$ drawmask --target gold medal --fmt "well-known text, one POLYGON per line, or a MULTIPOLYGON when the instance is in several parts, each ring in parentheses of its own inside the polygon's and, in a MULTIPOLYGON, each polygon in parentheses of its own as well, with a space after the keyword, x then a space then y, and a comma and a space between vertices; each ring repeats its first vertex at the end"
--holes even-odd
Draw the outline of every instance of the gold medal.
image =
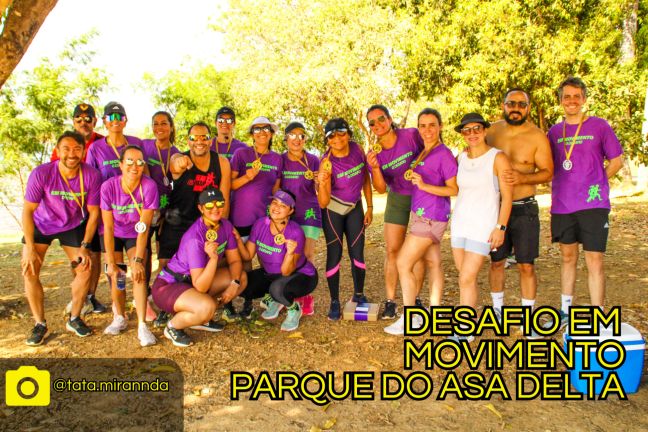
POLYGON ((256 160, 252 162, 252 167, 256 170, 261 170, 262 166, 262 163, 260 159, 256 159, 256 160))
POLYGON ((326 159, 322 164, 322 169, 325 171, 330 172, 332 169, 332 165, 330 161, 331 160, 326 159))
POLYGON ((209 229, 206 233, 205 237, 207 241, 208 241, 212 242, 217 240, 218 234, 217 236, 217 231, 213 230, 214 229, 209 229))
POLYGON ((274 241, 276 245, 283 245, 285 242, 285 236, 281 233, 274 235, 274 241))
POLYGON ((305 179, 310 180, 312 180, 314 177, 314 175, 313 171, 309 170, 306 170, 304 174, 305 179))
POLYGON ((404 174, 404 179, 408 181, 411 181, 412 179, 413 171, 412 169, 408 169, 404 174))
POLYGON ((382 151, 382 147, 381 145, 376 143, 372 147, 372 151, 378 154, 379 153, 382 151))

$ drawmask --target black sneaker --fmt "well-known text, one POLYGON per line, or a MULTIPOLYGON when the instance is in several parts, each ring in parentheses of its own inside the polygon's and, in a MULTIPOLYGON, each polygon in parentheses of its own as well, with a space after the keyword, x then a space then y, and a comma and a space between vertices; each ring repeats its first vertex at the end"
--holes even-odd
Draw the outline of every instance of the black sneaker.
POLYGON ((352 300, 353 302, 358 303, 367 303, 369 302, 367 298, 365 297, 363 293, 354 293, 352 300))
POLYGON ((341 315, 340 308, 340 304, 339 300, 331 300, 330 309, 328 315, 328 319, 334 321, 336 321, 340 319, 341 315))
POLYGON ((168 322, 171 318, 170 314, 164 311, 160 311, 157 316, 153 322, 154 329, 155 328, 160 328, 165 327, 168 322))
POLYGON ((392 319, 396 318, 396 304, 394 301, 390 300, 386 300, 384 303, 384 308, 381 317, 381 319, 392 319))
POLYGON ((66 329, 74 333, 80 337, 86 337, 92 334, 92 330, 88 327, 80 317, 76 317, 76 318, 72 320, 68 320, 66 324, 66 329))
POLYGON ((231 302, 226 304, 225 304, 223 308, 222 319, 229 323, 235 322, 236 321, 240 319, 240 315, 239 314, 235 309, 231 302))
POLYGON ((164 334, 166 338, 170 339, 175 346, 183 347, 187 347, 192 345, 191 338, 182 330, 172 328, 167 325, 164 330, 164 334))
POLYGON ((49 334, 48 329, 46 324, 37 323, 34 327, 30 336, 26 341, 26 344, 30 346, 36 346, 41 345, 49 334))
POLYGON ((252 315, 253 310, 253 305, 251 300, 245 300, 243 307, 240 313, 238 314, 244 319, 250 319, 252 315))
POLYGON ((92 306, 92 312, 95 313, 99 314, 101 313, 105 313, 107 310, 106 306, 101 303, 95 296, 96 295, 88 295, 88 299, 90 302, 92 306))
POLYGON ((415 306, 421 307, 422 308, 424 307, 420 298, 420 297, 417 296, 415 300, 415 306))
POLYGON ((190 327, 193 329, 206 331, 213 332, 218 332, 222 331, 225 327, 225 326, 213 320, 210 320, 210 321, 206 323, 193 326, 190 327))

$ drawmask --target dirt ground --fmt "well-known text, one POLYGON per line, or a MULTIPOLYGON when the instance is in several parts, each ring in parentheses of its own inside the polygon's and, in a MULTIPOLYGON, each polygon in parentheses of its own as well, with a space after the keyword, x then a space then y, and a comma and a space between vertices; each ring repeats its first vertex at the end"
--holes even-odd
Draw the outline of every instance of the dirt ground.
MULTIPOLYGON (((172 359, 182 368, 185 378, 185 428, 190 431, 213 430, 225 431, 410 430, 604 431, 617 430, 648 430, 648 387, 645 374, 640 390, 624 402, 615 397, 605 401, 505 401, 499 396, 487 401, 460 401, 453 396, 442 402, 433 399, 414 401, 406 397, 398 401, 340 401, 323 408, 308 401, 271 401, 265 396, 256 401, 229 399, 229 372, 235 370, 256 374, 261 371, 332 371, 339 375, 344 371, 403 371, 403 339, 385 334, 382 329, 388 322, 331 322, 326 319, 329 298, 325 279, 321 278, 315 293, 316 315, 304 319, 297 333, 284 333, 278 330, 281 319, 268 325, 234 324, 217 334, 190 331, 195 344, 187 349, 176 348, 156 329, 159 344, 141 349, 136 338, 134 312, 127 332, 115 338, 101 333, 111 320, 110 314, 90 315, 86 322, 95 329, 95 335, 82 340, 64 330, 63 309, 69 298, 69 271, 60 247, 52 248, 42 272, 48 321, 53 334, 42 347, 26 347, 24 341, 33 324, 23 292, 19 266, 20 243, 0 243, 0 357, 89 357, 158 357, 172 359)), ((623 319, 648 336, 648 202, 644 196, 614 199, 606 264, 608 286, 607 305, 622 306, 623 319)), ((538 303, 559 307, 559 250, 549 242, 548 210, 545 205, 541 210, 542 223, 541 254, 537 262, 539 281, 538 303)), ((377 302, 383 298, 383 261, 382 214, 377 213, 367 235, 366 257, 367 269, 366 293, 369 299, 377 302)), ((458 302, 457 275, 452 262, 447 234, 442 246, 446 278, 445 305, 458 302)), ((506 304, 518 305, 520 300, 516 271, 510 268, 507 272, 506 304)), ((575 304, 589 304, 584 263, 581 257, 575 304)), ((342 264, 342 296, 352 295, 348 260, 342 264)), ((490 304, 485 267, 480 275, 481 299, 486 304, 490 304)), ((324 266, 324 243, 320 240, 316 262, 321 274, 324 266)), ((110 300, 103 280, 97 296, 106 303, 110 300)), ((507 367, 502 374, 510 380, 516 370, 507 367)), ((430 374, 437 380, 441 373, 434 369, 430 374)), ((505 338, 510 342, 521 336, 514 335, 505 338)), ((507 381, 514 388, 514 381, 507 381)))

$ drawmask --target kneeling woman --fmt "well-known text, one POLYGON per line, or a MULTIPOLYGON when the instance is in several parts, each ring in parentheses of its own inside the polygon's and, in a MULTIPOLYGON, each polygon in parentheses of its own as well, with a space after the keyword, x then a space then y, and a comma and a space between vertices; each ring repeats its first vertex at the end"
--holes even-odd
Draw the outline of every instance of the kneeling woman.
POLYGON ((125 282, 118 281, 124 277, 123 272, 116 266, 123 261, 123 251, 125 250, 129 260, 138 320, 138 336, 141 346, 155 345, 156 339, 147 327, 145 321, 147 302, 147 292, 144 263, 146 261, 148 237, 153 214, 159 208, 159 197, 156 183, 148 177, 143 175, 146 163, 143 153, 139 146, 127 145, 122 152, 120 158, 121 175, 107 179, 101 187, 101 205, 103 225, 100 229, 101 250, 105 253, 106 273, 111 283, 114 317, 113 322, 105 329, 104 334, 117 335, 127 328, 127 321, 125 317, 125 282))
POLYGON ((247 303, 266 294, 261 305, 267 309, 261 316, 266 319, 274 319, 285 306, 287 310, 287 316, 281 326, 282 331, 291 331, 297 329, 303 312, 295 299, 311 293, 318 284, 317 272, 313 265, 304 255, 305 236, 300 226, 296 222, 289 220, 295 209, 295 199, 286 192, 278 190, 272 198, 269 208, 269 216, 259 219, 252 227, 249 239, 245 244, 237 234, 238 247, 243 259, 250 262, 256 253, 263 268, 248 272, 248 285, 242 295, 247 303))
POLYGON ((214 188, 207 188, 199 195, 198 208, 202 216, 196 220, 182 237, 178 250, 158 276, 152 287, 153 298, 158 307, 166 312, 175 314, 167 324, 163 334, 177 346, 191 346, 191 339, 183 330, 189 328, 217 332, 224 327, 212 320, 218 302, 228 303, 244 290, 246 282, 232 224, 222 217, 225 201, 222 191, 214 188))

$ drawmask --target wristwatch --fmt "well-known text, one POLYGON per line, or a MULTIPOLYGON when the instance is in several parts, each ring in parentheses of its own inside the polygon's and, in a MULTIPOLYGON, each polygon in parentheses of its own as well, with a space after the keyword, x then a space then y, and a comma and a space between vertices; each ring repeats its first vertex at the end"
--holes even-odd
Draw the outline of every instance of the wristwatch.
POLYGON ((91 243, 83 241, 81 242, 81 246, 87 249, 91 249, 91 243))
POLYGON ((506 225, 498 224, 497 223, 496 228, 502 231, 506 231, 507 227, 506 225))
POLYGON ((135 257, 134 260, 134 262, 139 263, 143 263, 144 261, 144 259, 140 257, 135 257))

